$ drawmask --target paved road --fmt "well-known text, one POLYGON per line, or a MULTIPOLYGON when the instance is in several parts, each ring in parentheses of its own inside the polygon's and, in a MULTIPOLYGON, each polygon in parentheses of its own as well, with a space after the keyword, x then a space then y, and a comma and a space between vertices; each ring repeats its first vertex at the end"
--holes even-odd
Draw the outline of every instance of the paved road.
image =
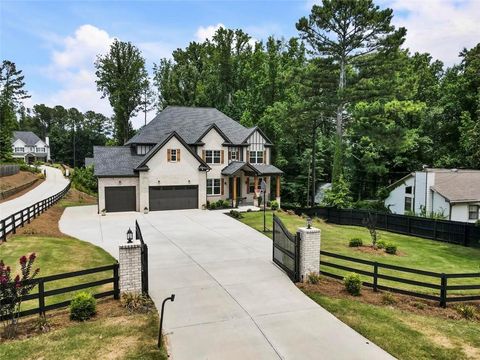
POLYGON ((55 168, 47 166, 41 166, 42 170, 46 169, 47 173, 46 181, 21 196, 11 200, 4 202, 0 204, 0 219, 5 218, 33 204, 59 192, 67 186, 68 180, 64 178, 61 171, 55 168))
POLYGON ((167 303, 165 325, 171 354, 174 360, 195 359, 393 359, 390 355, 380 349, 305 296, 271 260, 272 244, 270 239, 247 226, 219 212, 195 210, 152 212, 146 215, 138 213, 116 213, 98 217, 95 207, 83 207, 67 208, 60 222, 61 231, 72 236, 89 241, 105 249, 118 259, 118 245, 125 242, 128 226, 134 227, 134 220, 138 220, 149 249, 149 281, 150 293, 158 308, 163 298, 176 293, 175 303, 167 303))

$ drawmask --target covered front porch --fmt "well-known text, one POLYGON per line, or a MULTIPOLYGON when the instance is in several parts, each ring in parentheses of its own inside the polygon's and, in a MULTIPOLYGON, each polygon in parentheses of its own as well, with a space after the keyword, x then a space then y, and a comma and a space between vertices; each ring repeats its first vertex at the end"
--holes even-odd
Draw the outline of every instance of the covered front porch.
POLYGON ((227 199, 231 201, 233 207, 253 205, 251 206, 258 206, 262 205, 264 201, 268 202, 272 200, 276 200, 280 207, 281 195, 281 177, 284 173, 273 165, 259 164, 254 164, 238 161, 234 161, 222 170, 223 181, 228 185, 228 192, 225 193, 227 199), (264 180, 266 185, 265 194, 261 193, 261 184, 264 180))

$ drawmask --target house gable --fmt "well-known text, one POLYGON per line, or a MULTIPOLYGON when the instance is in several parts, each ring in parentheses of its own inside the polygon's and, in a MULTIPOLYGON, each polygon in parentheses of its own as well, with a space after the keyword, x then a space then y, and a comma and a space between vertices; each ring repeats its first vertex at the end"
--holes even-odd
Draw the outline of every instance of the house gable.
POLYGON ((14 141, 12 145, 14 148, 17 147, 25 147, 26 145, 22 140, 18 139, 14 141))

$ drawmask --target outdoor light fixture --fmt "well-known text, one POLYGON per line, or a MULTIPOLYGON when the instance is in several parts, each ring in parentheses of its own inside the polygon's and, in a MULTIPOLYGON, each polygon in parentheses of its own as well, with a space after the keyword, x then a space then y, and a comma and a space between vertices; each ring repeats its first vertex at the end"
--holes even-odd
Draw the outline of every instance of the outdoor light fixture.
POLYGON ((164 313, 164 308, 166 301, 170 301, 174 302, 175 298, 175 294, 172 294, 171 296, 164 299, 162 303, 160 321, 159 331, 158 340, 158 348, 162 348, 162 332, 164 313))
POLYGON ((307 229, 311 229, 312 223, 312 219, 311 217, 307 217, 307 229))
POLYGON ((131 229, 129 228, 127 232, 127 243, 132 243, 133 237, 133 233, 131 229))

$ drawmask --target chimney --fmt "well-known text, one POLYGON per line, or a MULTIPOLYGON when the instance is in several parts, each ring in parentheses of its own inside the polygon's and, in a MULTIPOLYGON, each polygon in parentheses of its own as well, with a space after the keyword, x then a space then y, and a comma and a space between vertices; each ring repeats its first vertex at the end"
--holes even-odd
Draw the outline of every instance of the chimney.
POLYGON ((45 138, 45 142, 48 147, 49 145, 49 138, 47 135, 45 138))

